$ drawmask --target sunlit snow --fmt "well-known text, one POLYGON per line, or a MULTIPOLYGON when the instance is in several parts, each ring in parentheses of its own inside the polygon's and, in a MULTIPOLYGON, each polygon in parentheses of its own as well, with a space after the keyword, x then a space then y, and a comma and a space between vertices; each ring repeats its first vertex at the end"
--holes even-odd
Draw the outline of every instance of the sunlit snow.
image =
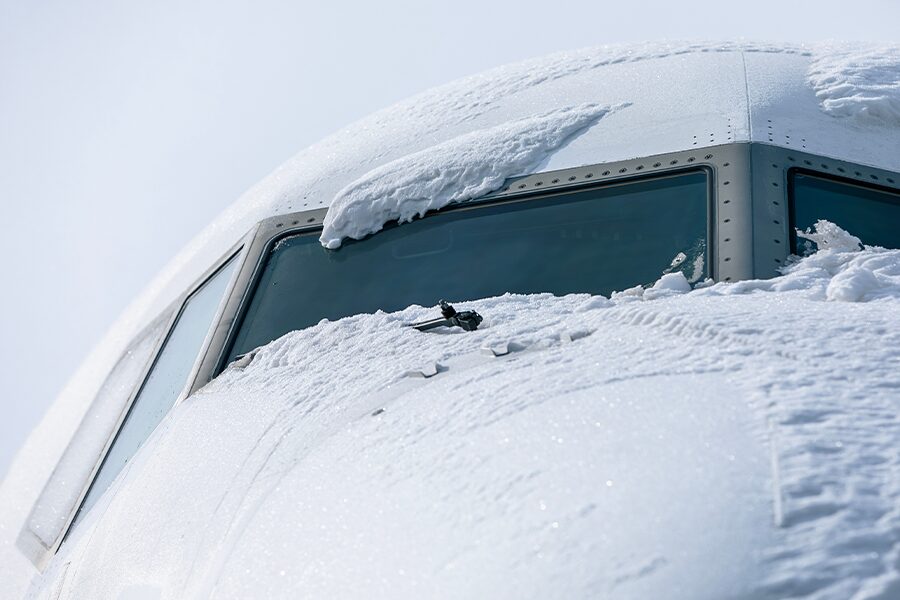
POLYGON ((531 172, 554 151, 613 110, 624 108, 585 104, 552 111, 548 113, 501 124, 485 130, 477 130, 380 166, 340 191, 330 206, 320 239, 325 248, 337 249, 344 238, 358 239, 378 231, 389 221, 407 222, 432 210, 482 196, 501 187, 509 177, 531 172))
POLYGON ((487 326, 475 332, 420 333, 403 324, 434 315, 436 308, 411 307, 398 313, 355 316, 289 334, 260 349, 249 365, 232 368, 177 409, 136 461, 99 521, 88 520, 57 564, 74 557, 82 565, 69 582, 74 597, 108 597, 131 585, 160 589, 163 598, 280 596, 297 589, 312 597, 459 597, 888 598, 900 593, 900 420, 900 250, 846 248, 848 234, 824 222, 818 229, 820 252, 789 265, 777 279, 708 285, 690 291, 681 273, 666 274, 654 286, 606 297, 503 296, 460 305, 485 314, 487 326), (852 273, 859 285, 853 298, 828 291, 852 273), (427 365, 437 365, 434 377, 409 376, 427 365))

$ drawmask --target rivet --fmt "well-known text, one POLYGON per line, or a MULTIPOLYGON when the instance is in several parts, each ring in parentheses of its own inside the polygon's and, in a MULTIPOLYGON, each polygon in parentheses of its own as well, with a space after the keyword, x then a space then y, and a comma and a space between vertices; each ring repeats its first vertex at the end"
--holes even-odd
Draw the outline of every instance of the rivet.
POLYGON ((520 184, 518 187, 518 189, 523 189, 527 186, 524 184, 520 184))
POLYGON ((773 220, 773 223, 777 225, 780 225, 780 221, 776 220, 773 220))
POLYGON ((608 176, 610 173, 611 172, 607 170, 607 171, 602 172, 601 176, 608 176))
POLYGON ((645 169, 643 165, 639 165, 634 169, 638 171, 645 169))
POLYGON ((778 187, 780 185, 776 182, 772 182, 772 184, 774 187, 778 187))
POLYGON ((725 181, 724 180, 723 185, 727 185, 726 186, 730 184, 730 181, 725 181))
POLYGON ((570 176, 568 179, 568 181, 575 181, 577 177, 575 176, 570 176))
POLYGON ((678 162, 678 160, 671 160, 669 164, 672 165, 676 165, 678 162))
POLYGON ((620 168, 618 172, 621 173, 625 173, 627 170, 627 168, 620 168))
POLYGON ((585 176, 585 178, 591 178, 593 177, 593 173, 587 173, 585 176))
POLYGON ((659 162, 657 162, 653 164, 653 167, 657 168, 661 166, 661 163, 659 162))
POLYGON ((307 223, 311 223, 315 221, 315 218, 313 217, 311 217, 307 219, 307 223))
POLYGON ((779 244, 781 243, 779 239, 774 239, 774 242, 779 244))
POLYGON ((724 238, 723 242, 730 242, 731 240, 731 238, 724 238))
POLYGON ((713 154, 707 154, 705 157, 706 160, 713 158, 713 154))
POLYGON ((723 204, 724 202, 724 204, 728 204, 732 201, 730 200, 724 200, 723 204))
POLYGON ((726 262, 728 262, 732 259, 729 257, 725 257, 724 260, 726 262))
POLYGON ((559 182, 559 179, 554 179, 550 182, 553 184, 555 184, 559 182))
POLYGON ((724 223, 728 223, 732 220, 730 218, 726 218, 725 220, 724 218, 724 223))

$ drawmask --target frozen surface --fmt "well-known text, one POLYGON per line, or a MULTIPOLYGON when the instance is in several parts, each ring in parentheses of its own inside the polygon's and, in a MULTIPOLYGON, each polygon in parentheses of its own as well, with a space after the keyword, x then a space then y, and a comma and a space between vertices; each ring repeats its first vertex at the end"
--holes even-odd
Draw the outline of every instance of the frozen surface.
POLYGON ((900 126, 900 44, 880 45, 865 44, 861 45, 822 45, 817 47, 810 69, 810 82, 814 88, 825 112, 836 117, 849 118, 868 124, 900 126))
POLYGON ((581 105, 474 131, 388 163, 371 171, 339 192, 329 208, 320 239, 324 248, 337 249, 344 238, 360 239, 379 230, 389 221, 406 222, 452 203, 463 202, 499 189, 509 177, 532 172, 555 150, 611 111, 621 107, 581 105))
POLYGON ((558 169, 694 148, 699 138, 711 144, 754 140, 767 142, 770 121, 781 127, 775 145, 804 139, 806 149, 846 160, 900 171, 900 143, 896 123, 854 117, 875 104, 897 106, 896 45, 820 44, 807 46, 746 42, 673 42, 603 46, 559 53, 496 68, 439 86, 376 112, 298 153, 240 198, 194 240, 160 274, 132 310, 139 327, 152 318, 261 219, 290 212, 327 207, 358 185, 376 184, 369 178, 420 153, 464 136, 581 104, 608 106, 630 103, 629 108, 610 114, 534 169, 558 169), (840 101, 843 119, 832 115, 831 103, 840 101), (882 67, 861 68, 862 64, 882 67))
POLYGON ((818 253, 792 264, 777 279, 701 286, 690 292, 682 275, 666 274, 653 286, 602 297, 505 296, 468 303, 487 318, 478 332, 419 333, 402 324, 434 315, 436 308, 411 307, 398 313, 355 316, 289 334, 262 348, 248 366, 231 369, 179 406, 137 458, 113 498, 96 509, 33 590, 62 590, 62 598, 107 597, 140 592, 166 598, 291 597, 298 589, 313 597, 524 597, 889 599, 900 595, 900 421, 900 250, 847 248, 847 233, 820 223, 818 253), (852 296, 832 292, 847 277, 860 282, 852 296))
MULTIPOLYGON (((481 148, 497 148, 486 132, 500 135, 511 126, 585 107, 629 106, 585 123, 551 148, 550 140, 538 140, 523 171, 566 168, 727 142, 759 141, 788 146, 799 140, 806 151, 896 171, 900 170, 897 45, 821 44, 804 46, 746 43, 672 43, 601 47, 562 53, 505 66, 443 85, 372 114, 299 153, 235 202, 179 254, 133 304, 77 374, 28 441, 0 489, 0 581, 8 582, 14 598, 34 572, 12 544, 109 370, 134 337, 260 219, 296 211, 334 206, 328 225, 338 224, 337 240, 348 231, 376 231, 385 220, 416 214, 427 191, 427 202, 459 199, 455 185, 490 188, 511 163, 493 172, 469 154, 462 163, 442 164, 431 182, 402 168, 423 166, 462 139, 480 139, 481 148), (403 181, 420 191, 409 195, 390 185, 393 174, 403 181), (388 204, 371 203, 373 191, 383 192, 388 204)), ((646 306, 663 307, 752 292, 749 296, 716 301, 750 314, 764 322, 783 304, 819 311, 819 332, 804 331, 814 340, 830 332, 840 339, 851 336, 865 352, 881 352, 881 362, 895 361, 877 328, 867 326, 862 312, 877 320, 887 305, 896 311, 893 254, 874 250, 840 253, 837 248, 774 282, 752 282, 685 293, 683 282, 668 276, 650 290, 627 290, 617 295, 604 315, 616 315, 646 306), (858 331, 830 330, 829 321, 859 324, 858 331)), ((517 305, 565 308, 572 299, 505 299, 510 310, 517 305)), ((872 403, 898 390, 882 380, 871 393, 872 403)), ((783 329, 790 318, 812 329, 800 308, 776 324, 783 329)), ((847 360, 830 363, 834 374, 850 363, 849 347, 834 351, 847 360)), ((756 398, 755 378, 748 377, 734 384, 756 398)), ((43 503, 40 510, 58 520, 63 507, 43 503)), ((393 317, 360 318, 361 326, 390 323, 393 317)), ((288 401, 278 395, 258 399, 254 407, 288 401)), ((619 327, 623 336, 630 335, 630 325, 611 325, 597 316, 601 327, 619 327)), ((715 318, 715 311, 692 317, 704 324, 715 318)), ((861 367, 851 378, 873 378, 872 372, 861 367)), ((74 470, 54 475, 75 481, 79 474, 74 470)), ((757 341, 763 345, 784 338, 772 334, 757 341)), ((661 573, 660 562, 649 562, 647 570, 661 573)), ((808 343, 808 353, 829 345, 808 343)), ((871 586, 877 578, 859 575, 871 586)), ((598 311, 605 302, 591 299, 598 311)), ((513 324, 508 335, 521 335, 513 324)), ((710 350, 698 346, 699 357, 710 350)), ((780 503, 789 511, 792 501, 780 503)))

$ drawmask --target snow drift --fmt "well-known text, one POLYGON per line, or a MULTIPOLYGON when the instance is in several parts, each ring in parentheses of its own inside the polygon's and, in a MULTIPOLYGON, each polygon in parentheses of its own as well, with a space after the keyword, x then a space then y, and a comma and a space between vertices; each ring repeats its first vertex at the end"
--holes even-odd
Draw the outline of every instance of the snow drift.
POLYGON ((555 150, 611 111, 623 108, 587 104, 555 110, 548 113, 499 125, 485 130, 477 130, 378 167, 339 192, 329 209, 320 238, 323 247, 337 249, 344 238, 358 239, 378 231, 389 221, 406 222, 447 205, 473 199, 500 188, 507 179, 513 176, 531 172, 555 150))

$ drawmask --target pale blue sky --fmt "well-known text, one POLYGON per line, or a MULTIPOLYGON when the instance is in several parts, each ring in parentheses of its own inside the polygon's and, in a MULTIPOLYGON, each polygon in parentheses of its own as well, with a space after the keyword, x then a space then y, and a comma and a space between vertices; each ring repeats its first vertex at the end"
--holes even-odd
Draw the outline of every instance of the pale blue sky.
POLYGON ((13 454, 80 361, 125 306, 178 249, 236 197, 292 154, 357 118, 425 88, 497 65, 558 50, 608 43, 665 39, 747 39, 806 41, 831 38, 899 41, 900 1, 880 0, 793 2, 759 0, 752 2, 469 2, 306 3, 268 0, 228 1, 83 2, 0 0, 0 220, 4 274, 0 297, 0 382, 0 475, 4 474, 13 454))

